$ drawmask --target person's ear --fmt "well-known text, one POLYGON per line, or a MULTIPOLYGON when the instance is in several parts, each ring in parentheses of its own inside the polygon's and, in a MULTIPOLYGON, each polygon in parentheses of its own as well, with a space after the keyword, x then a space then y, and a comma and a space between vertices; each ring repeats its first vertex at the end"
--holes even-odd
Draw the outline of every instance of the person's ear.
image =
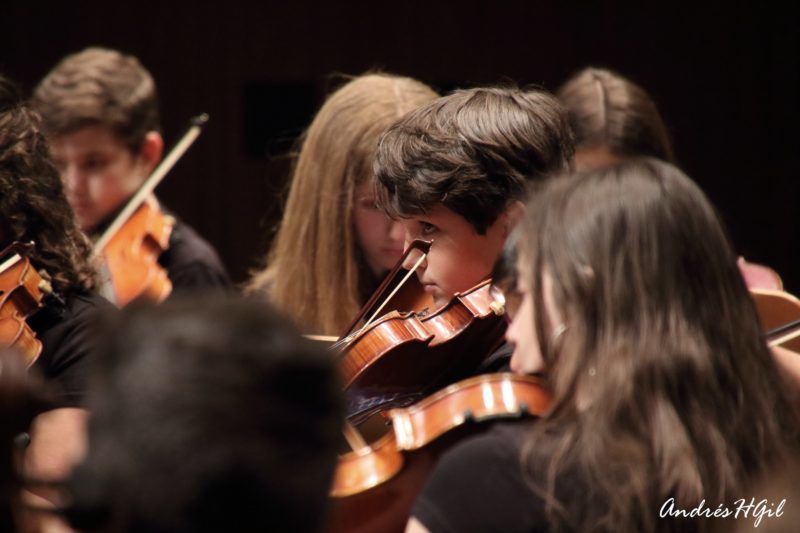
POLYGON ((507 238, 515 228, 523 216, 525 208, 524 204, 518 200, 514 200, 507 206, 503 214, 504 219, 503 223, 504 234, 507 238))
POLYGON ((163 153, 164 146, 164 142, 161 134, 156 131, 150 131, 144 137, 141 148, 138 155, 146 171, 146 175, 150 175, 156 167, 160 161, 163 153))

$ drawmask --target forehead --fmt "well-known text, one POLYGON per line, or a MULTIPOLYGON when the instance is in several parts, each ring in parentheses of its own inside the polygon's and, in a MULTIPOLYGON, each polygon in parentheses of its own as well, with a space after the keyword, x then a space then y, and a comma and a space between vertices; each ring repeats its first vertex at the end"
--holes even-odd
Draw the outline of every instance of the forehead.
POLYGON ((53 156, 60 158, 66 158, 79 157, 95 153, 112 154, 129 151, 126 145, 113 132, 110 127, 103 125, 89 125, 61 135, 55 136, 50 139, 50 145, 53 156))
POLYGON ((462 216, 441 204, 436 204, 425 212, 408 217, 399 219, 402 223, 412 224, 422 222, 426 222, 443 228, 445 227, 470 229, 474 232, 472 225, 462 216))
POLYGON ((355 187, 355 196, 374 196, 375 192, 375 185, 372 179, 367 179, 355 187))

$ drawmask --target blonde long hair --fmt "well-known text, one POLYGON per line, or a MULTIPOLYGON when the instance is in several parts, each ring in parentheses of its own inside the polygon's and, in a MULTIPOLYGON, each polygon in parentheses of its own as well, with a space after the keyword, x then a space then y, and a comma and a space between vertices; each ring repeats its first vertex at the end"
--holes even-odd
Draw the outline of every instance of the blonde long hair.
POLYGON ((364 276, 372 276, 360 256, 353 227, 352 210, 356 188, 373 177, 372 167, 379 136, 398 119, 411 110, 435 99, 438 95, 426 85, 413 79, 380 73, 371 73, 354 78, 331 94, 319 111, 305 134, 294 171, 283 218, 267 257, 267 267, 253 276, 248 288, 249 292, 266 292, 273 303, 289 315, 306 331, 323 334, 340 334, 362 305, 361 289, 364 285, 364 276))

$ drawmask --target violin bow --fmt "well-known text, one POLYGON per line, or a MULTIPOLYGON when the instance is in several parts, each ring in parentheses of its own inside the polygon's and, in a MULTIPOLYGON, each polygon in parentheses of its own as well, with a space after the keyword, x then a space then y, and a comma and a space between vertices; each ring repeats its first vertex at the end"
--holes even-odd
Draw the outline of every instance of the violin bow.
POLYGON ((362 330, 371 324, 395 294, 401 289, 428 254, 432 245, 432 241, 417 240, 412 241, 399 260, 357 315, 353 320, 339 340, 329 348, 335 349, 351 337, 358 322, 374 308, 397 277, 398 273, 403 269, 404 262, 413 250, 421 251, 421 256, 410 270, 404 274, 399 283, 392 289, 390 293, 372 313, 368 321, 357 330, 362 330))
POLYGON ((93 257, 99 256, 112 238, 142 204, 194 142, 200 134, 202 126, 209 120, 208 114, 204 113, 191 119, 188 129, 177 143, 132 197, 94 245, 93 257))
POLYGON ((800 320, 795 320, 788 323, 768 331, 764 335, 767 341, 769 347, 779 346, 800 336, 800 320))

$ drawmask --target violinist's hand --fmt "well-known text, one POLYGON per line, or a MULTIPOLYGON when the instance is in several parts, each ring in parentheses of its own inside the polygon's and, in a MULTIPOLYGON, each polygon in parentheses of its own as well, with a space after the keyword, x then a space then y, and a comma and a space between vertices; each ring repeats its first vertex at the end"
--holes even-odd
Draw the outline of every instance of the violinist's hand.
MULTIPOLYGON (((77 408, 59 408, 40 414, 34 421, 30 429, 31 440, 24 457, 24 475, 35 480, 58 481, 65 479, 77 463, 82 460, 86 452, 86 426, 88 419, 88 411, 77 408)), ((39 532, 58 533, 72 531, 62 519, 49 512, 24 512, 22 530, 39 532)), ((52 488, 44 486, 36 486, 22 492, 23 506, 46 509, 58 506, 64 502, 59 501, 60 493, 52 488)))

